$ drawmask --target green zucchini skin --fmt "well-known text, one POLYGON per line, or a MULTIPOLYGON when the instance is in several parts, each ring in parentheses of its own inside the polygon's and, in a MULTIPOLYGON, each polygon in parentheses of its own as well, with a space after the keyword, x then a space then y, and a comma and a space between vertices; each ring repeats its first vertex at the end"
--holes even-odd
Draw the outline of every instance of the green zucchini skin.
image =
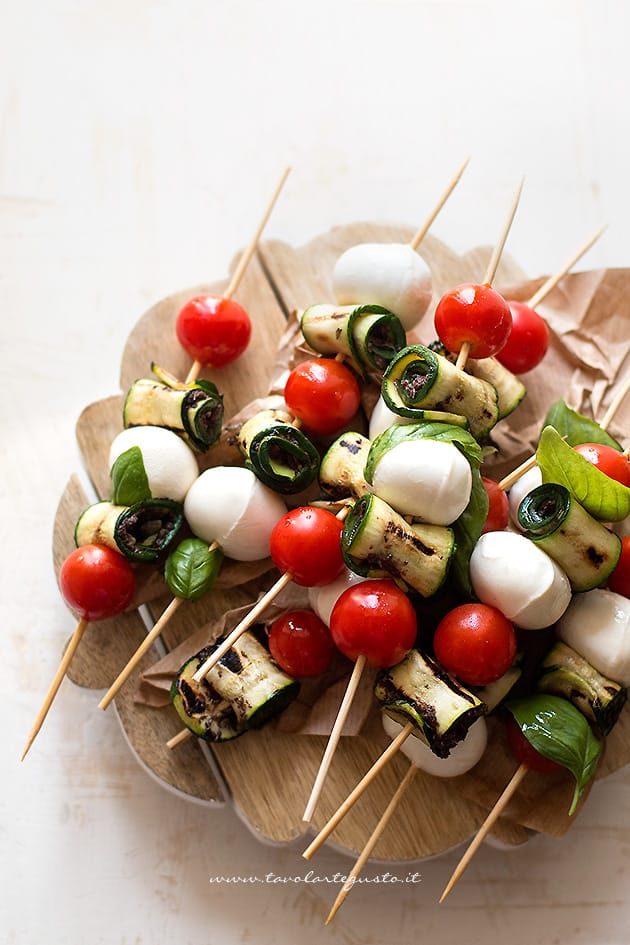
POLYGON ((366 377, 370 372, 382 373, 395 355, 406 346, 406 334, 398 316, 382 306, 373 304, 339 306, 328 304, 316 304, 304 310, 300 320, 301 329, 307 344, 320 354, 331 356, 342 354, 358 372, 366 377))
POLYGON ((418 592, 422 597, 429 597, 436 593, 446 580, 452 555, 455 549, 454 533, 450 528, 436 525, 410 524, 386 503, 375 495, 370 494, 364 496, 356 502, 346 519, 342 533, 342 554, 348 567, 357 573, 365 576, 380 577, 391 576, 418 592))
POLYGON ((215 742, 229 740, 250 729, 260 728, 283 710, 298 694, 300 685, 277 666, 265 648, 251 632, 245 632, 199 684, 192 677, 219 643, 205 648, 185 663, 171 684, 171 700, 183 723, 199 737, 215 742))
POLYGON ((98 502, 88 507, 81 515, 76 523, 74 537, 77 546, 93 543, 105 545, 123 554, 128 560, 136 562, 154 562, 171 544, 184 522, 183 508, 180 503, 167 499, 147 499, 128 507, 116 505, 108 501, 98 502))
POLYGON ((537 544, 557 562, 567 575, 573 591, 578 592, 589 590, 603 584, 614 570, 621 552, 621 541, 619 537, 594 518, 575 500, 564 486, 554 483, 543 483, 525 496, 518 509, 518 521, 526 536, 537 544))
POLYGON ((343 434, 331 444, 321 460, 319 471, 319 484, 324 493, 334 499, 342 499, 351 496, 358 499, 369 491, 369 487, 364 477, 364 469, 371 446, 371 441, 360 433, 349 432, 343 434))
POLYGON ((486 714, 486 706, 477 696, 453 679, 434 659, 417 649, 412 649, 400 663, 380 673, 377 677, 374 693, 383 711, 402 725, 412 722, 414 728, 413 733, 424 740, 438 757, 446 758, 457 744, 464 739, 471 725, 480 717, 486 714))
POLYGON ((303 432, 292 424, 292 416, 282 411, 266 410, 260 412, 242 425, 238 438, 239 446, 248 466, 263 483, 281 494, 291 494, 299 492, 308 487, 317 477, 320 461, 319 452, 303 432))
POLYGON ((499 416, 497 392, 493 386, 459 369, 446 358, 421 345, 413 345, 405 348, 392 360, 383 377, 382 394, 387 406, 394 412, 402 416, 414 419, 423 419, 425 410, 436 410, 463 416, 467 419, 470 431, 478 440, 486 438, 496 423, 499 416))
POLYGON ((223 400, 215 385, 209 381, 199 380, 192 384, 180 384, 156 366, 152 367, 160 379, 140 378, 129 388, 123 408, 123 421, 125 428, 141 425, 161 426, 178 434, 196 450, 202 453, 220 437, 223 419, 223 400))
POLYGON ((627 700, 627 689, 620 684, 603 676, 583 656, 563 642, 557 641, 541 663, 537 686, 539 691, 566 698, 574 704, 597 728, 603 736, 608 735, 616 723, 627 700))

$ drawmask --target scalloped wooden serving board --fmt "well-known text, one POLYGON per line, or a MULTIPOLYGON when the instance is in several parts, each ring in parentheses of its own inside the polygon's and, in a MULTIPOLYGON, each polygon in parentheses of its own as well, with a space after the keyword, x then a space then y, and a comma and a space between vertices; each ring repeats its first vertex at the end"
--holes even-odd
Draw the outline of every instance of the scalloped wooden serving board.
MULTIPOLYGON (((118 695, 115 704, 127 740, 142 764, 168 788, 217 807, 230 799, 246 823, 263 839, 275 842, 293 841, 306 831, 301 817, 326 743, 324 737, 287 735, 268 729, 250 733, 232 742, 210 747, 211 765, 206 748, 193 739, 169 752, 163 744, 182 727, 172 708, 152 709, 133 701, 138 674, 160 657, 154 648, 118 695)), ((296 250, 276 240, 261 244, 238 291, 238 299, 252 316, 253 332, 249 349, 235 364, 210 375, 224 395, 226 419, 250 401, 267 393, 280 337, 290 311, 332 298, 331 276, 335 260, 346 248, 360 242, 409 241, 414 231, 405 227, 359 223, 339 227, 296 250)), ((470 837, 486 816, 487 798, 479 794, 479 781, 466 776, 453 780, 435 779, 419 773, 375 850, 375 859, 394 861, 422 859, 444 852, 470 837)), ((123 351, 120 388, 125 392, 135 379, 149 374, 152 361, 183 378, 191 363, 176 341, 173 322, 185 300, 203 290, 222 292, 228 280, 179 292, 155 304, 136 324, 123 351)), ((137 611, 132 610, 119 617, 90 626, 67 674, 75 683, 94 690, 108 687, 143 638, 145 625, 137 611)), ((318 830, 354 786, 387 743, 375 709, 359 736, 342 738, 312 825, 318 830)), ((110 483, 107 459, 110 442, 122 428, 122 393, 86 407, 77 423, 77 436, 87 472, 99 499, 109 496, 110 483)), ((249 603, 272 582, 268 573, 239 586, 213 591, 198 603, 184 602, 163 631, 162 644, 168 651, 183 641, 190 633, 229 609, 249 603)), ((400 753, 383 771, 331 837, 336 847, 353 852, 360 850, 407 769, 408 762, 400 753)), ((445 290, 463 281, 478 280, 485 268, 490 250, 478 249, 461 258, 431 236, 426 238, 420 250, 433 272, 434 302, 445 290)), ((53 544, 56 571, 73 546, 74 522, 88 501, 75 476, 71 479, 58 508, 53 544)), ((171 599, 159 575, 147 570, 142 572, 140 602, 146 601, 154 621, 171 599)), ((527 283, 516 265, 504 257, 495 284, 517 286, 512 297, 527 299, 542 280, 527 283)), ((499 839, 513 845, 525 842, 529 832, 517 821, 501 818, 494 832, 499 839)), ((500 745, 490 760, 495 775, 506 783, 514 767, 500 745)), ((532 804, 544 786, 533 774, 527 778, 532 804)), ((534 399, 523 415, 530 424, 540 407, 534 399)), ((213 464, 213 447, 200 460, 200 469, 213 464)), ((509 469, 522 458, 522 454, 510 457, 509 469)), ((558 788, 569 796, 570 784, 558 788)))

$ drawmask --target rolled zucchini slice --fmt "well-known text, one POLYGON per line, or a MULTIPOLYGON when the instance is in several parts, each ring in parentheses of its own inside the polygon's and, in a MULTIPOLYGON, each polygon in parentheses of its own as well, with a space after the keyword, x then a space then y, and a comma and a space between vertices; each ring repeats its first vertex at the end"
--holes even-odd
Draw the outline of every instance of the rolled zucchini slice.
POLYGON ((184 522, 183 508, 179 503, 168 499, 147 499, 127 507, 116 505, 108 501, 98 502, 88 507, 80 516, 75 527, 75 543, 79 546, 92 543, 103 544, 118 551, 131 561, 146 562, 154 561, 168 548, 184 522))
POLYGON ((179 434, 196 450, 204 451, 220 437, 223 419, 223 400, 216 387, 211 381, 199 380, 192 384, 181 384, 176 379, 155 365, 151 365, 157 380, 146 378, 137 380, 128 390, 123 409, 123 421, 125 428, 144 425, 160 426, 179 434))
POLYGON ((627 700, 627 689, 619 683, 605 677, 574 649, 559 640, 554 645, 541 663, 537 686, 539 691, 563 697, 570 701, 591 721, 596 725, 602 735, 607 735, 615 725, 627 700))
POLYGON ((486 712, 486 706, 476 695, 462 686, 443 669, 438 662, 417 649, 412 649, 401 662, 378 675, 375 686, 374 693, 384 713, 403 725, 411 722, 414 727, 412 734, 424 740, 438 757, 446 758, 457 744, 462 741, 473 723, 486 712))
MULTIPOLYGON (((466 372, 492 385, 497 390, 499 420, 509 415, 519 405, 526 395, 526 387, 519 378, 502 365, 498 359, 494 357, 479 359, 468 359, 465 368, 466 372)), ((430 350, 445 357, 454 364, 457 356, 449 352, 439 340, 429 344, 430 350)))
POLYGON ((301 316, 301 327, 305 340, 316 351, 325 355, 342 354, 351 361, 356 369, 365 374, 371 371, 382 373, 393 358, 406 344, 406 334, 398 316, 382 306, 373 304, 336 306, 328 304, 317 304, 306 309, 301 316))
POLYGON ((364 469, 371 446, 371 441, 360 433, 349 432, 343 434, 331 444, 321 461, 319 471, 319 483, 323 492, 335 499, 340 499, 350 497, 359 498, 369 492, 369 486, 364 477, 364 469))
POLYGON ((394 412, 413 419, 424 419, 426 410, 436 410, 463 416, 467 419, 470 431, 478 440, 486 437, 497 422, 499 414, 497 392, 493 386, 460 370, 446 358, 421 345, 413 345, 404 349, 392 360, 383 377, 382 394, 387 406, 394 412))
POLYGON ((410 524, 385 502, 374 495, 365 495, 355 503, 344 524, 341 541, 344 560, 350 569, 363 576, 378 577, 392 576, 415 590, 423 597, 431 597, 444 584, 455 547, 453 529, 438 525, 410 524))
POLYGON ((525 496, 518 509, 518 521, 526 536, 533 541, 556 561, 566 574, 574 592, 590 590, 603 583, 615 568, 621 551, 621 541, 619 537, 590 515, 571 495, 567 488, 557 483, 543 483, 525 496))
POLYGON ((230 740, 240 735, 246 730, 246 726, 238 719, 230 702, 221 696, 213 686, 213 678, 214 668, 200 683, 194 680, 194 674, 211 653, 214 647, 206 647, 184 663, 172 681, 170 691, 171 702, 184 725, 196 736, 208 741, 221 742, 230 740))
POLYGON ((292 494, 307 488, 316 478, 321 458, 316 448, 301 430, 292 425, 290 415, 282 411, 266 410, 259 413, 243 424, 238 437, 239 446, 248 466, 263 483, 281 494, 292 494))

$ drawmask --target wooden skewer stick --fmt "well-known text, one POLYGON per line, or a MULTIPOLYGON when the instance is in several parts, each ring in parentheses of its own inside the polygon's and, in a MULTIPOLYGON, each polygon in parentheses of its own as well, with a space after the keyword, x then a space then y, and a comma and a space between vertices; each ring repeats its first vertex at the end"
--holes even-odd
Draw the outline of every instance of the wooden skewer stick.
POLYGON ((78 623, 70 640, 38 714, 28 737, 21 759, 23 761, 41 728, 78 646, 89 623, 86 618, 81 618, 78 623))
POLYGON ((422 241, 425 237, 436 218, 458 183, 462 176, 471 158, 467 158, 451 180, 444 192, 424 223, 415 234, 409 244, 413 250, 417 250, 422 241))
POLYGON ((181 730, 174 736, 165 743, 166 747, 170 750, 172 749, 192 736, 190 729, 185 728, 181 730))
MULTIPOLYGON (((288 165, 284 170, 280 178, 250 242, 241 257, 223 297, 229 299, 235 294, 247 267, 255 251, 263 231, 291 169, 288 165)), ((193 383, 199 375, 203 367, 202 362, 194 361, 186 378, 186 383, 193 383)))
POLYGON ((445 899, 464 872, 488 833, 507 805, 523 780, 529 769, 526 765, 521 764, 507 785, 462 857, 450 879, 439 900, 440 905, 445 899))
POLYGON ((362 654, 356 658, 353 670, 328 741, 303 817, 303 821, 310 823, 334 754, 340 738, 342 729, 345 722, 367 661, 366 657, 362 654))
POLYGON ((415 765, 411 764, 365 845, 354 865, 337 897, 333 906, 325 922, 328 925, 345 900, 361 873, 374 848, 392 817, 405 792, 411 784, 417 770, 415 765))
POLYGON ((579 260, 592 246, 608 227, 606 223, 595 232, 565 264, 560 270, 546 280, 526 303, 531 308, 535 308, 552 290, 559 282, 573 267, 579 260))
POLYGON ((514 483, 537 464, 537 457, 535 453, 524 461, 517 467, 499 481, 498 486, 502 491, 508 491, 514 484, 514 483))
POLYGON ((630 374, 622 385, 609 406, 600 424, 601 427, 606 430, 610 424, 614 416, 622 402, 630 390, 630 374))
POLYGON ((356 786, 303 853, 302 857, 309 861, 349 811, 382 769, 397 752, 404 741, 412 733, 413 723, 408 722, 376 760, 356 786))

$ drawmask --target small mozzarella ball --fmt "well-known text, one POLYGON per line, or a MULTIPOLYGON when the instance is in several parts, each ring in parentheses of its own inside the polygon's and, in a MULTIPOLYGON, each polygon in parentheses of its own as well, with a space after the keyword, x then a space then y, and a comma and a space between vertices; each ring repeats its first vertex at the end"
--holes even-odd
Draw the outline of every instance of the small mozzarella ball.
POLYGON ((602 674, 626 687, 630 685, 630 600, 624 596, 604 589, 594 589, 588 592, 576 594, 557 627, 557 633, 561 640, 574 649, 602 674))
POLYGON ((523 498, 530 492, 542 484, 542 475, 539 467, 535 465, 521 476, 510 489, 508 494, 508 498, 510 510, 510 516, 513 524, 520 529, 518 521, 518 509, 523 498))
POLYGON ((403 417, 390 410, 382 396, 380 396, 375 405, 370 418, 369 425, 369 438, 372 440, 391 426, 395 424, 409 424, 417 422, 417 420, 403 417))
POLYGON ((285 504, 277 494, 262 484, 250 470, 244 468, 217 466, 204 471, 194 482, 187 493, 184 505, 184 513, 187 521, 195 535, 210 544, 215 540, 229 558, 241 561, 259 560, 268 556, 270 535, 276 523, 287 511, 285 504))
POLYGON ((317 587, 309 587, 308 592, 310 606, 325 624, 330 628, 330 615, 336 602, 344 591, 350 587, 369 579, 346 569, 333 581, 329 584, 317 587))
MULTIPOLYGON (((464 739, 455 745, 446 759, 436 756, 423 739, 412 734, 405 739, 400 749, 415 766, 433 776, 440 777, 456 777, 470 770, 478 763, 485 751, 487 744, 487 726, 484 718, 479 718, 471 726, 464 739)), ((404 726, 384 712, 382 714, 383 728, 392 740, 397 736, 404 726)))
POLYGON ((457 447, 451 443, 429 439, 406 440, 384 453, 376 465, 373 476, 372 491, 401 514, 413 516, 431 524, 440 525, 449 525, 459 517, 469 503, 472 486, 472 476, 469 463, 457 447))
POLYGON ((171 431, 161 427, 149 426, 139 426, 126 429, 116 436, 110 447, 109 458, 110 469, 120 455, 135 446, 140 448, 152 498, 166 498, 179 502, 183 501, 188 490, 199 474, 199 467, 194 453, 181 438, 171 431))
POLYGON ((405 330, 409 331, 420 321, 431 300, 431 273, 425 262, 409 244, 366 244, 354 245, 339 257, 333 271, 333 290, 339 304, 380 304, 398 316, 405 330))
POLYGON ((548 555, 523 535, 514 532, 499 531, 483 534, 477 543, 470 558, 470 575, 474 592, 481 602, 497 607, 516 626, 526 629, 539 629, 552 625, 562 616, 571 601, 571 587, 566 574, 548 555))

